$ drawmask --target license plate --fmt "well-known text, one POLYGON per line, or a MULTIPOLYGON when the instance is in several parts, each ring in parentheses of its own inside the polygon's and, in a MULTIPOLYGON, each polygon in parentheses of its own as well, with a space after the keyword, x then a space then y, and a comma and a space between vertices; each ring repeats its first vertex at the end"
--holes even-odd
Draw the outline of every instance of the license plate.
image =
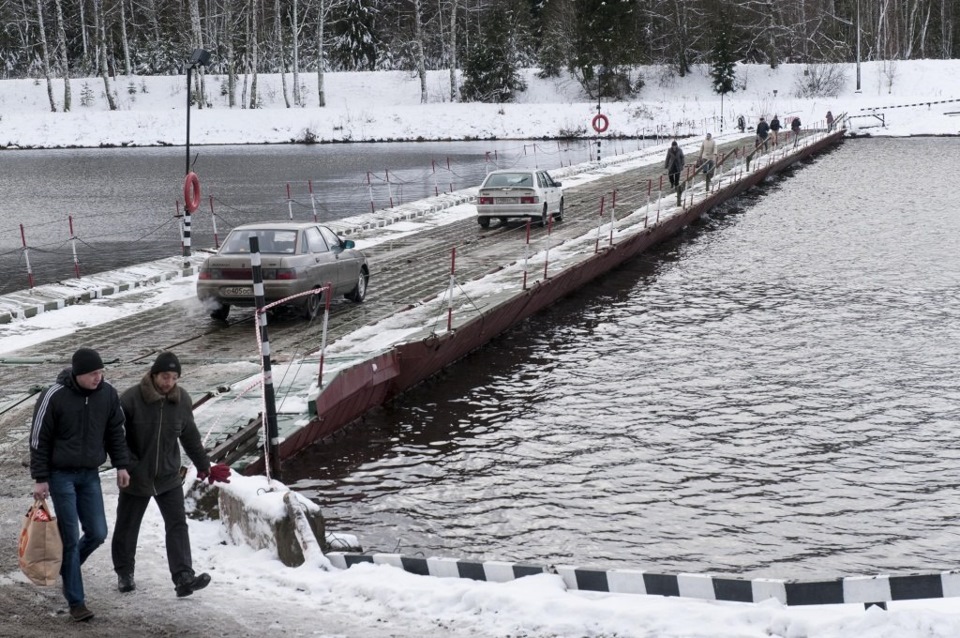
POLYGON ((221 289, 221 295, 227 297, 236 297, 253 296, 253 287, 225 287, 221 289))
POLYGON ((495 199, 497 204, 519 204, 519 197, 499 197, 495 199))

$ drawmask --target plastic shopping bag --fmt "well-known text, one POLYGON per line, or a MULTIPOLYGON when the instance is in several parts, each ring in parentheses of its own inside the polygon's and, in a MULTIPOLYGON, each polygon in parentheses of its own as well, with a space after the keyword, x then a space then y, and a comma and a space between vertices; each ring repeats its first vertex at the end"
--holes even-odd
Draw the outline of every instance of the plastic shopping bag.
POLYGON ((61 568, 63 547, 56 519, 51 513, 45 499, 35 501, 26 514, 21 529, 19 543, 19 565, 21 570, 34 584, 42 586, 55 586, 61 568))

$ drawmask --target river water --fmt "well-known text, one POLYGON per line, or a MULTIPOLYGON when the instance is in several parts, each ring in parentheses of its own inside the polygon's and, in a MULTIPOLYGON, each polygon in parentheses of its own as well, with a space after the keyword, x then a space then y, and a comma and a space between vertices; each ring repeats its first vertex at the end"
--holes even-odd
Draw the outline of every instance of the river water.
POLYGON ((379 410, 332 445, 312 448, 285 467, 284 479, 322 505, 330 529, 356 533, 367 550, 415 555, 698 572, 713 571, 750 577, 809 578, 953 568, 960 562, 960 387, 960 196, 937 167, 960 163, 960 139, 853 139, 710 215, 670 242, 529 320, 388 407, 379 410))

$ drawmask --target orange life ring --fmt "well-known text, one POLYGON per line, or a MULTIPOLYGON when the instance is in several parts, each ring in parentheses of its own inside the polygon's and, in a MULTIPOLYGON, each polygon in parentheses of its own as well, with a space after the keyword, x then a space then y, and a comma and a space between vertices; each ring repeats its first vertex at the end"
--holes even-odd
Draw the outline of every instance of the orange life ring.
POLYGON ((201 194, 199 177, 192 171, 187 174, 185 178, 183 190, 185 210, 189 213, 195 212, 199 207, 201 194))
POLYGON ((608 119, 605 115, 601 114, 597 114, 592 121, 592 126, 594 130, 598 133, 602 133, 606 131, 609 125, 608 119))

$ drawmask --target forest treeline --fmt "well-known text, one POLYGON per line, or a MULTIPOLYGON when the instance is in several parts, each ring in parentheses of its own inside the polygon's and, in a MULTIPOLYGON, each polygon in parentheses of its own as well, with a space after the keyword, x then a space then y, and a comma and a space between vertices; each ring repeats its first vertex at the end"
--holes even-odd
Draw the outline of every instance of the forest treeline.
MULTIPOLYGON (((630 71, 638 65, 658 64, 683 77, 697 63, 711 64, 717 92, 737 90, 733 69, 736 61, 777 65, 788 62, 824 65, 841 62, 957 57, 959 0, 0 0, 2 78, 46 78, 54 111, 53 79, 102 76, 109 97, 111 77, 183 73, 191 51, 202 47, 211 53, 210 62, 197 72, 199 94, 203 95, 203 73, 220 73, 229 79, 224 85, 231 106, 258 107, 257 73, 282 73, 287 106, 306 103, 299 74, 316 73, 319 104, 325 105, 323 75, 324 71, 407 70, 421 78, 421 100, 426 101, 426 70, 449 69, 449 100, 507 101, 524 86, 517 72, 522 67, 538 67, 546 77, 568 70, 590 95, 621 97, 641 91, 644 80, 630 71)), ((69 82, 61 107, 70 108, 69 82)))

